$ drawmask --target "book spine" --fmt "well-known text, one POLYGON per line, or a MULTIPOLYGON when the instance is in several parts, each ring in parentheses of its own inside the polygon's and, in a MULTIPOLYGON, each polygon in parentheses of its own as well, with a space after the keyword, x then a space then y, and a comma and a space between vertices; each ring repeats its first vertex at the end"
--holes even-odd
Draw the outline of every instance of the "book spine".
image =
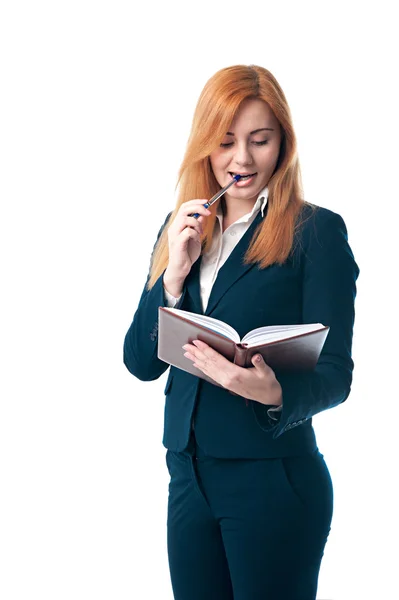
POLYGON ((236 344, 235 350, 234 363, 235 364, 239 366, 244 367, 245 366, 248 349, 241 344, 236 344))
MULTIPOLYGON (((245 367, 246 360, 247 354, 248 349, 241 344, 236 344, 235 349, 234 363, 238 366, 245 367)), ((245 399, 246 405, 247 407, 248 405, 248 399, 245 399)))

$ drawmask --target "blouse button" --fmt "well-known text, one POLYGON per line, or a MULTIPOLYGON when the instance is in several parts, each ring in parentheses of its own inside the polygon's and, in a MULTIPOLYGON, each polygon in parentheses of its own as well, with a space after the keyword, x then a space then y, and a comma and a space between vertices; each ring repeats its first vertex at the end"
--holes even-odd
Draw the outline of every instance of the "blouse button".
POLYGON ((231 236, 235 236, 236 235, 236 231, 235 230, 231 230, 230 233, 231 236))

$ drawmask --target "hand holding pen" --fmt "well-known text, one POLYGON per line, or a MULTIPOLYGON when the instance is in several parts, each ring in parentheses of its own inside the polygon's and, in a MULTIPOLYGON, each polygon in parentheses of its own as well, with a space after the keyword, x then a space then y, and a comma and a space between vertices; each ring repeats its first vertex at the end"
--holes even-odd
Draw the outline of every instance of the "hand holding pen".
MULTIPOLYGON (((231 181, 211 198, 208 202, 204 204, 204 207, 208 209, 212 204, 216 201, 235 183, 240 180, 241 176, 237 174, 233 177, 231 181)), ((194 214, 188 215, 197 218, 200 216, 197 212, 194 214)))
POLYGON ((167 268, 164 274, 163 281, 164 286, 170 294, 176 297, 180 295, 183 288, 184 281, 190 271, 192 266, 200 256, 202 248, 201 237, 203 233, 203 223, 211 213, 209 207, 215 202, 235 183, 242 177, 236 174, 233 179, 207 202, 198 199, 185 202, 181 205, 175 218, 168 230, 169 260, 167 268))

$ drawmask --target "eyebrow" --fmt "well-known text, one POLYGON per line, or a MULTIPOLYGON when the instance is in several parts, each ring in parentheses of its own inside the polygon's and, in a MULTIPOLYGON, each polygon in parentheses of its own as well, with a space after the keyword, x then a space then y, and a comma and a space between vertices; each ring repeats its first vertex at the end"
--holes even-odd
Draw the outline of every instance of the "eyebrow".
MULTIPOLYGON (((250 132, 250 135, 255 134, 261 131, 274 131, 274 129, 270 128, 260 128, 250 132)), ((230 132, 227 132, 226 135, 230 135, 234 136, 234 133, 230 132)))

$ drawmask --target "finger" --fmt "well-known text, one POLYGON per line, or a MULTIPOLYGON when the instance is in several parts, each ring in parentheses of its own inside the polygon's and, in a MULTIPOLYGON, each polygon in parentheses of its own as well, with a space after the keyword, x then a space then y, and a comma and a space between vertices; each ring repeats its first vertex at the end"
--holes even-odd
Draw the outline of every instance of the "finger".
POLYGON ((192 351, 195 355, 198 361, 199 361, 208 368, 217 370, 226 369, 230 368, 231 364, 226 358, 205 343, 200 340, 195 340, 191 343, 196 347, 196 351, 192 351))
POLYGON ((189 353, 196 359, 200 361, 205 361, 207 358, 206 354, 195 345, 193 344, 185 344, 183 347, 184 351, 185 350, 189 353))
POLYGON ((180 239, 183 246, 185 248, 191 239, 192 241, 200 244, 201 242, 201 238, 199 233, 195 230, 191 228, 187 227, 179 234, 179 239, 180 239))
POLYGON ((199 352, 205 356, 216 356, 214 355, 220 356, 220 354, 209 346, 209 345, 202 341, 195 339, 197 340, 193 340, 192 344, 197 348, 199 352))
POLYGON ((267 365, 263 358, 261 354, 256 354, 252 357, 251 361, 255 368, 258 372, 263 374, 267 374, 267 375, 274 371, 267 365))
POLYGON ((201 223, 202 227, 206 222, 206 217, 205 217, 201 215, 201 216, 198 217, 198 219, 195 219, 200 223, 201 223))
POLYGON ((180 208, 194 205, 196 203, 201 205, 201 206, 207 203, 208 201, 208 199, 202 198, 196 198, 182 203, 180 208))
POLYGON ((193 217, 186 216, 184 217, 180 217, 179 222, 179 226, 184 228, 185 227, 191 227, 194 229, 196 229, 201 232, 203 231, 203 226, 204 218, 206 217, 201 217, 202 221, 197 220, 193 217))
POLYGON ((203 232, 203 227, 202 223, 199 223, 197 219, 196 219, 192 217, 185 216, 187 217, 182 217, 178 220, 176 225, 178 234, 179 233, 181 233, 184 229, 189 228, 193 229, 198 232, 200 236, 203 232))
POLYGON ((193 217, 186 217, 186 226, 191 227, 197 231, 201 235, 203 232, 203 224, 193 217))
MULTIPOLYGON (((207 346, 206 345, 206 349, 198 347, 193 341, 193 345, 192 348, 195 348, 190 350, 195 357, 197 361, 204 362, 210 360, 215 360, 215 356, 213 356, 209 350, 212 350, 207 346)), ((218 353, 214 352, 214 355, 218 353)))
POLYGON ((201 203, 197 202, 189 206, 182 205, 180 214, 187 216, 197 213, 206 217, 206 216, 210 216, 212 214, 210 210, 206 208, 203 204, 207 202, 201 203))

